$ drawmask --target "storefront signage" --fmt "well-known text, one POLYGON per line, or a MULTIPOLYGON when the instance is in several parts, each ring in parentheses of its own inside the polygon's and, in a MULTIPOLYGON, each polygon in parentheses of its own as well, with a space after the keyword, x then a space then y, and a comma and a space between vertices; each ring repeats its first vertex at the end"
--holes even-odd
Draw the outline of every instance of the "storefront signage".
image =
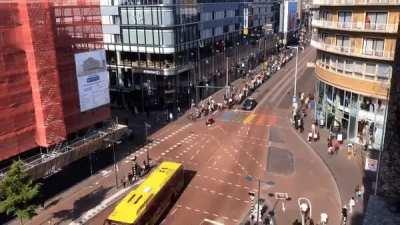
POLYGON ((104 49, 98 50, 86 52, 75 54, 76 73, 78 86, 80 106, 80 111, 82 112, 90 110, 106 104, 110 104, 109 85, 109 77, 108 72, 106 66, 106 60, 105 51, 104 49))
POLYGON ((143 73, 148 74, 153 74, 160 75, 161 74, 160 71, 152 70, 143 70, 143 73))

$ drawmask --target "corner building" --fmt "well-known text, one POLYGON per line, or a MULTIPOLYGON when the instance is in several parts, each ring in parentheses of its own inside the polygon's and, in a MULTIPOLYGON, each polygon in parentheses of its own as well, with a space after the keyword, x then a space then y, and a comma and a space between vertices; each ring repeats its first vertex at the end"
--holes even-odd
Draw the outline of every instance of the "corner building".
POLYGON ((312 21, 313 30, 311 45, 317 49, 316 65, 315 70, 316 77, 317 117, 335 134, 341 134, 343 138, 355 143, 360 144, 374 150, 381 150, 384 137, 391 85, 398 69, 398 49, 400 6, 400 0, 314 0, 314 9, 312 21))
POLYGON ((267 42, 265 25, 270 24, 274 27, 273 3, 266 0, 256 0, 252 1, 234 0, 230 1, 220 0, 213 1, 209 0, 188 1, 184 0, 102 0, 102 17, 105 45, 109 67, 112 104, 125 107, 132 111, 144 111, 162 109, 172 110, 177 107, 188 106, 192 99, 205 97, 225 85, 226 61, 229 56, 229 81, 235 80, 239 75, 236 68, 239 64, 247 69, 257 64, 257 60, 265 53, 265 49, 272 47, 271 37, 267 42), (194 88, 200 85, 204 88, 194 88))

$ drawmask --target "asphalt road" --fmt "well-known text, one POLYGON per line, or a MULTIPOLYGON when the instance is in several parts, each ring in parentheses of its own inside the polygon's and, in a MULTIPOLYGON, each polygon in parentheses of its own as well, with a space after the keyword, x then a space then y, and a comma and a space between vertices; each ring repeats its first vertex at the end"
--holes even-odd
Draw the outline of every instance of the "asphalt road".
MULTIPOLYGON (((329 171, 320 159, 290 126, 289 121, 290 102, 293 94, 294 72, 294 59, 289 63, 258 89, 255 95, 259 103, 256 109, 252 112, 246 112, 239 110, 226 111, 215 114, 216 123, 210 127, 206 127, 204 118, 197 121, 187 121, 184 117, 168 125, 151 136, 153 143, 139 150, 136 154, 143 161, 146 149, 150 151, 151 156, 155 161, 170 160, 183 163, 187 171, 192 175, 187 186, 177 202, 173 206, 161 223, 162 225, 238 224, 246 217, 251 204, 248 191, 257 191, 257 182, 245 180, 246 176, 258 177, 275 185, 261 185, 261 196, 265 198, 268 205, 268 211, 274 211, 277 225, 291 224, 295 219, 300 219, 297 201, 298 197, 307 197, 312 202, 312 216, 317 223, 321 212, 326 212, 330 217, 330 224, 339 224, 339 211, 341 207, 337 188, 329 171), (286 192, 292 199, 286 202, 284 211, 281 202, 269 197, 267 193, 286 192)), ((314 59, 316 51, 309 48, 299 54, 298 82, 313 82, 307 77, 312 75, 306 71, 306 64, 314 59)), ((112 208, 109 207, 87 223, 89 224, 102 224, 112 208)), ((121 171, 125 171, 129 169, 131 155, 120 163, 121 171)), ((110 176, 99 182, 112 182, 114 177, 110 176)))

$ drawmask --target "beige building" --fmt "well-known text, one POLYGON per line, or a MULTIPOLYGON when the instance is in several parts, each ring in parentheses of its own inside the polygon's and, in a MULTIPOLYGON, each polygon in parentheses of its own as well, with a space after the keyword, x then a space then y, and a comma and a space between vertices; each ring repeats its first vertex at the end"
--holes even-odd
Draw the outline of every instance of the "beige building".
POLYGON ((399 35, 400 0, 313 0, 314 9, 312 21, 313 31, 311 45, 317 49, 316 65, 315 72, 317 80, 317 115, 320 122, 324 124, 336 134, 355 143, 366 145, 371 149, 381 149, 387 115, 390 84, 397 64, 395 59, 396 55, 397 42, 399 35))

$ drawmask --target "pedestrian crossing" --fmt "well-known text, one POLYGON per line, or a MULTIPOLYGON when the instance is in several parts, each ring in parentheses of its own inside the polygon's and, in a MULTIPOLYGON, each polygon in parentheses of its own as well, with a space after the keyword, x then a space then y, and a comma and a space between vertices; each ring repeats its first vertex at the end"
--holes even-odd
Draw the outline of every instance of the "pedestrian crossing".
POLYGON ((232 122, 247 125, 268 126, 274 125, 278 122, 278 118, 276 115, 263 113, 249 113, 241 112, 227 111, 217 118, 217 120, 225 122, 232 122))

